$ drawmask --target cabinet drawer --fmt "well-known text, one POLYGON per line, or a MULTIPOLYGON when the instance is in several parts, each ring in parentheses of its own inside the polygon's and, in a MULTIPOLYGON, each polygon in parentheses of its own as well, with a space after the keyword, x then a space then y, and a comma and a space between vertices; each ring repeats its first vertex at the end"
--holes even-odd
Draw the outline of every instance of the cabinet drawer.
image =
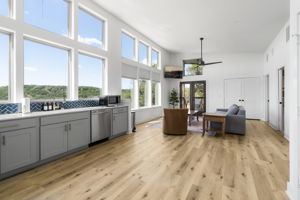
POLYGON ((29 119, 19 120, 14 120, 10 121, 0 122, 0 132, 4 132, 8 131, 17 130, 21 129, 34 127, 38 126, 39 121, 38 118, 33 118, 29 119))
POLYGON ((42 117, 41 120, 41 125, 45 125, 54 124, 65 122, 78 120, 83 119, 89 119, 90 117, 90 113, 89 111, 87 112, 82 112, 66 114, 55 115, 46 117, 42 117))
POLYGON ((113 111, 114 114, 119 113, 128 112, 128 107, 123 107, 121 108, 114 108, 113 111))

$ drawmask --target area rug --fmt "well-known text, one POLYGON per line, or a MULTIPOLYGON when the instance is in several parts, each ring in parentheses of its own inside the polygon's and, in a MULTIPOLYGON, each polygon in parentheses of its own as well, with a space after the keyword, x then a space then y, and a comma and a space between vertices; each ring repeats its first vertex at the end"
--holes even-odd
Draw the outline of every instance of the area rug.
MULTIPOLYGON (((199 117, 199 121, 197 121, 197 119, 192 120, 191 125, 188 126, 188 131, 191 132, 198 133, 202 133, 202 119, 203 118, 199 117)), ((146 126, 147 127, 158 128, 162 128, 163 124, 162 126, 163 120, 161 119, 159 120, 153 121, 148 123, 146 126)))

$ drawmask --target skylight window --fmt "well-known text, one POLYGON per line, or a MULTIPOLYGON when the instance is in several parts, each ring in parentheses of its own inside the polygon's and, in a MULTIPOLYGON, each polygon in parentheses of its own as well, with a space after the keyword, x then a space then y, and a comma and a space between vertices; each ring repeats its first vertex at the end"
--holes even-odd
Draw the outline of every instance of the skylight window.
POLYGON ((69 3, 64 0, 24 0, 24 19, 26 23, 33 25, 52 32, 69 37, 69 3))
POLYGON ((78 41, 99 48, 104 48, 104 21, 98 18, 93 15, 82 9, 79 9, 78 16, 78 41))

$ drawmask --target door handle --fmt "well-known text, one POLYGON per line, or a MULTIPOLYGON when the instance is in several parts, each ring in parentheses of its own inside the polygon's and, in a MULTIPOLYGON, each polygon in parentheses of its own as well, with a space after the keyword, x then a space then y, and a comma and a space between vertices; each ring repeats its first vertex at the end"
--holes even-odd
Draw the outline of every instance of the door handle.
POLYGON ((5 145, 6 145, 6 137, 4 135, 2 138, 2 144, 5 145))
POLYGON ((1 126, 0 125, 0 129, 9 128, 14 128, 18 127, 18 124, 12 124, 14 125, 1 126))
POLYGON ((68 125, 69 131, 71 131, 71 124, 68 125))

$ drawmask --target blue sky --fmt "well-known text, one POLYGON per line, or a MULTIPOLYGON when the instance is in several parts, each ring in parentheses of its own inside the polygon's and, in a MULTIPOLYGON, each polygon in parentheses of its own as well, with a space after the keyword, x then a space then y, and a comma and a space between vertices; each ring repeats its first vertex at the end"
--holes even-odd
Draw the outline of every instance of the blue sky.
POLYGON ((0 33, 0 69, 0 86, 6 86, 8 85, 9 73, 8 75, 9 67, 9 36, 5 34, 0 33))
MULTIPOLYGON (((67 85, 68 81, 68 74, 69 58, 68 51, 26 40, 24 42, 24 84, 49 85, 67 85)), ((61 35, 68 36, 68 14, 69 4, 62 0, 24 0, 24 22, 61 35)), ((83 10, 79 9, 78 15, 78 38, 83 42, 98 48, 102 48, 103 32, 103 22, 94 16, 89 14, 83 10)), ((89 86, 102 87, 102 75, 103 65, 102 60, 80 55, 79 58, 79 84, 83 86, 89 86)), ((0 85, 7 85, 8 81, 8 48, 0 48, 0 85)), ((135 43, 134 39, 126 35, 122 35, 122 56, 133 60, 135 43)), ((0 15, 8 15, 8 9, 7 0, 0 0, 0 15)), ((147 46, 140 43, 139 48, 141 61, 145 61, 147 57, 147 46)), ((0 43, 1 47, 7 46, 9 38, 4 34, 0 34, 0 43)), ((128 80, 123 87, 132 88, 132 83, 128 80)), ((157 55, 152 54, 153 61, 158 59, 157 55)))
MULTIPOLYGON (((59 85, 67 85, 68 81, 68 69, 69 61, 68 52, 64 50, 29 41, 24 41, 24 84, 59 85)), ((35 0, 24 0, 24 18, 25 22, 56 33, 66 36, 68 36, 68 3, 62 0, 53 0, 49 1, 35 0)), ((79 16, 78 21, 79 25, 78 30, 78 37, 80 41, 99 48, 102 47, 102 32, 103 22, 82 10, 78 11, 79 16)), ((102 80, 102 60, 84 56, 79 56, 79 82, 81 86, 90 86, 101 87, 103 84, 98 82, 102 80)))
POLYGON ((10 15, 9 14, 9 8, 8 1, 6 0, 0 0, 0 14, 6 16, 10 15))

